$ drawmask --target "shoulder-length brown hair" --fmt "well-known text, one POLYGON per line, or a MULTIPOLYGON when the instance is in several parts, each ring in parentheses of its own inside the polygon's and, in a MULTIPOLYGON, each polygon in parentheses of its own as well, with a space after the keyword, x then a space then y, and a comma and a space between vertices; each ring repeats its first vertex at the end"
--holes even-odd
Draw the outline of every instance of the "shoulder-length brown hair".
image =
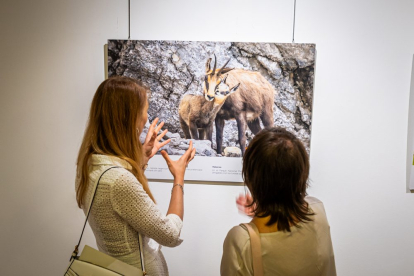
POLYGON ((139 139, 136 127, 137 120, 142 118, 147 99, 148 88, 144 87, 137 81, 130 78, 117 76, 110 78, 101 83, 96 92, 92 101, 89 118, 77 159, 77 172, 80 182, 77 191, 77 202, 80 209, 84 202, 84 196, 89 180, 89 171, 90 159, 92 154, 101 154, 113 156, 120 158, 128 162, 132 167, 131 171, 136 177, 152 200, 155 201, 149 188, 147 180, 142 170, 143 156, 143 149, 139 139))
POLYGON ((302 222, 312 221, 310 217, 313 214, 305 200, 309 171, 309 158, 305 148, 299 139, 289 132, 282 128, 271 128, 263 130, 253 138, 243 158, 243 167, 242 172, 244 180, 252 195, 255 216, 260 217, 264 217, 271 216, 267 224, 269 226, 277 222, 277 227, 279 231, 290 231, 290 226, 302 222))

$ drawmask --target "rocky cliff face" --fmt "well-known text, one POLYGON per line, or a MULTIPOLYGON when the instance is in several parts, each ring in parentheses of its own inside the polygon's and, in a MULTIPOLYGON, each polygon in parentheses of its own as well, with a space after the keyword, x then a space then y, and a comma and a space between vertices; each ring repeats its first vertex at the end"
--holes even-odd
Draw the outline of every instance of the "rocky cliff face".
MULTIPOLYGON (((231 56, 228 67, 256 71, 260 72, 273 86, 276 92, 274 100, 274 113, 275 125, 284 127, 295 134, 302 140, 309 152, 310 141, 313 89, 315 61, 315 44, 240 43, 224 42, 149 41, 142 41, 110 40, 108 44, 108 76, 119 75, 127 76, 140 80, 151 89, 149 116, 150 121, 156 117, 165 122, 165 125, 172 134, 177 133, 181 135, 175 139, 183 139, 184 135, 181 129, 178 117, 178 106, 183 95, 188 93, 202 95, 202 86, 207 59, 215 54, 217 58, 217 66, 221 67, 231 56)), ((238 146, 236 121, 226 121, 224 135, 223 148, 238 146)), ((251 140, 253 136, 251 132, 246 131, 247 141, 251 140)), ((183 142, 181 148, 177 145, 177 150, 185 147, 183 142)), ((215 138, 212 145, 215 149, 215 138)))

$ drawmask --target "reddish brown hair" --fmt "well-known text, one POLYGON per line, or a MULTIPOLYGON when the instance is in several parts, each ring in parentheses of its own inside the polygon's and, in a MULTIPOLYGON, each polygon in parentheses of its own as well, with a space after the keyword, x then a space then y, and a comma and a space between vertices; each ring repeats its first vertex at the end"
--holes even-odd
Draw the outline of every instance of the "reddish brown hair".
POLYGON ((289 132, 282 128, 271 128, 263 130, 256 135, 250 144, 243 158, 243 168, 242 172, 244 180, 252 195, 255 216, 260 217, 264 217, 271 216, 267 224, 269 226, 277 222, 277 227, 279 231, 290 231, 290 226, 302 222, 312 221, 310 217, 313 213, 309 208, 305 199, 309 173, 309 159, 305 148, 299 139, 289 132))
POLYGON ((142 170, 143 156, 143 151, 136 128, 137 120, 141 120, 147 100, 148 89, 135 80, 130 78, 117 76, 108 79, 101 83, 96 92, 92 101, 89 118, 77 160, 77 172, 80 183, 77 190, 77 202, 80 209, 84 201, 84 196, 89 180, 89 163, 92 154, 101 154, 113 156, 120 158, 128 162, 132 167, 131 171, 142 185, 149 196, 154 201, 153 196, 148 186, 148 182, 142 170))

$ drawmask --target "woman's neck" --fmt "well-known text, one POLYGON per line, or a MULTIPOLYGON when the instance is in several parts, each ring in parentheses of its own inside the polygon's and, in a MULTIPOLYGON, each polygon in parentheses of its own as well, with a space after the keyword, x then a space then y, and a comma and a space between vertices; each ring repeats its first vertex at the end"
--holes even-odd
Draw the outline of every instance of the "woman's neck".
POLYGON ((264 217, 259 217, 255 216, 254 218, 253 216, 252 222, 255 224, 259 231, 259 233, 267 233, 276 232, 278 231, 277 224, 278 223, 275 223, 269 226, 266 225, 270 219, 270 216, 264 217))
MULTIPOLYGON (((269 226, 265 225, 269 222, 270 219, 270 216, 264 217, 259 217, 255 216, 254 218, 253 216, 252 222, 255 224, 259 231, 259 233, 270 233, 279 231, 277 225, 277 223, 275 223, 269 226)), ((293 227, 297 224, 295 223, 289 223, 290 227, 293 227)))

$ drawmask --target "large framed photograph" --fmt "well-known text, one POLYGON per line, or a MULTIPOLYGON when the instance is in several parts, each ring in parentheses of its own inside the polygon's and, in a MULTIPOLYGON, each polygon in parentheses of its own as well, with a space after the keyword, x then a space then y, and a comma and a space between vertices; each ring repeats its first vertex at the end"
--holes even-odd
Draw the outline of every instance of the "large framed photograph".
MULTIPOLYGON (((124 40, 108 40, 108 76, 121 75, 139 80, 151 90, 149 99, 148 124, 157 117, 164 122, 168 132, 165 138, 172 140, 164 149, 172 156, 177 158, 185 152, 191 138, 196 149, 196 157, 189 166, 186 176, 188 180, 227 182, 242 182, 241 173, 242 157, 251 140, 262 129, 266 127, 278 126, 286 128, 300 138, 310 153, 311 124, 316 50, 314 44, 297 44, 221 42, 124 40)), ((149 179, 170 179, 168 168, 160 155, 156 155, 150 161, 146 174, 149 179)))

